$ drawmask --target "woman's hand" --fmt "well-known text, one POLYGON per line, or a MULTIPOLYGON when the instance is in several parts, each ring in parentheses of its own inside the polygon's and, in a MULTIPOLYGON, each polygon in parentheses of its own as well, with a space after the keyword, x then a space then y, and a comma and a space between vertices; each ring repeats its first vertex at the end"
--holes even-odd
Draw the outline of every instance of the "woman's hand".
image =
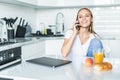
POLYGON ((80 31, 75 27, 79 26, 79 22, 77 21, 76 20, 73 24, 72 29, 73 29, 73 33, 76 34, 80 31))
POLYGON ((72 27, 73 33, 70 38, 66 38, 64 41, 61 51, 63 56, 66 57, 69 53, 71 49, 74 42, 76 36, 79 31, 79 30, 76 29, 76 26, 80 25, 78 23, 78 21, 77 21, 73 23, 72 27))

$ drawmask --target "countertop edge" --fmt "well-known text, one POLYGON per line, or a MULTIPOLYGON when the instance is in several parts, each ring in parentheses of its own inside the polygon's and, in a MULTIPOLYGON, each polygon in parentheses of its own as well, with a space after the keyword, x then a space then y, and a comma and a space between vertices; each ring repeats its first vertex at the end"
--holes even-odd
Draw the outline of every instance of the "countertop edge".
POLYGON ((14 39, 15 43, 6 45, 0 46, 0 51, 1 51, 13 48, 17 47, 21 47, 22 46, 31 44, 39 42, 40 41, 51 40, 55 39, 53 40, 62 39, 64 38, 62 37, 26 37, 24 38, 16 38, 14 39))

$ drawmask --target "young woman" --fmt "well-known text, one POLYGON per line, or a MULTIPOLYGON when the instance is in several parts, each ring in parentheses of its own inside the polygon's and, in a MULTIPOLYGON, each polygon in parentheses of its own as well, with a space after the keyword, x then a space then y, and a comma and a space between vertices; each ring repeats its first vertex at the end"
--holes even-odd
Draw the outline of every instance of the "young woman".
POLYGON ((72 57, 77 56, 82 56, 80 55, 84 56, 93 57, 93 53, 95 52, 92 52, 98 49, 102 49, 103 47, 103 46, 100 40, 99 40, 97 35, 93 29, 93 16, 91 11, 87 8, 82 8, 78 11, 77 15, 76 20, 73 24, 72 29, 71 29, 66 32, 64 42, 61 50, 63 57, 67 57, 68 56, 72 57))

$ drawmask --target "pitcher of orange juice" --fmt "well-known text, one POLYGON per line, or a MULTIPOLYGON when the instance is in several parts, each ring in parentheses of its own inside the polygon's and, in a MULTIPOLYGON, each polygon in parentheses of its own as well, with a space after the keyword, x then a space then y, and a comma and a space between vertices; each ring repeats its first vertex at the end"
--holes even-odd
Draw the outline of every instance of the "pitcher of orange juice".
POLYGON ((102 63, 104 58, 104 50, 102 49, 98 49, 94 51, 94 61, 95 65, 97 63, 102 63))

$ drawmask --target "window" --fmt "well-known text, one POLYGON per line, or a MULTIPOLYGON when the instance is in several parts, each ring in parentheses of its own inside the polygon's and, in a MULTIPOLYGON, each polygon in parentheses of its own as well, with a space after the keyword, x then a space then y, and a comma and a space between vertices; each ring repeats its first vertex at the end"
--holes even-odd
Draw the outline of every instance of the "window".
POLYGON ((94 28, 97 33, 102 37, 108 36, 107 37, 109 36, 110 37, 115 37, 116 38, 117 36, 117 39, 119 35, 120 37, 120 7, 102 7, 98 8, 93 8, 94 22, 94 28))

